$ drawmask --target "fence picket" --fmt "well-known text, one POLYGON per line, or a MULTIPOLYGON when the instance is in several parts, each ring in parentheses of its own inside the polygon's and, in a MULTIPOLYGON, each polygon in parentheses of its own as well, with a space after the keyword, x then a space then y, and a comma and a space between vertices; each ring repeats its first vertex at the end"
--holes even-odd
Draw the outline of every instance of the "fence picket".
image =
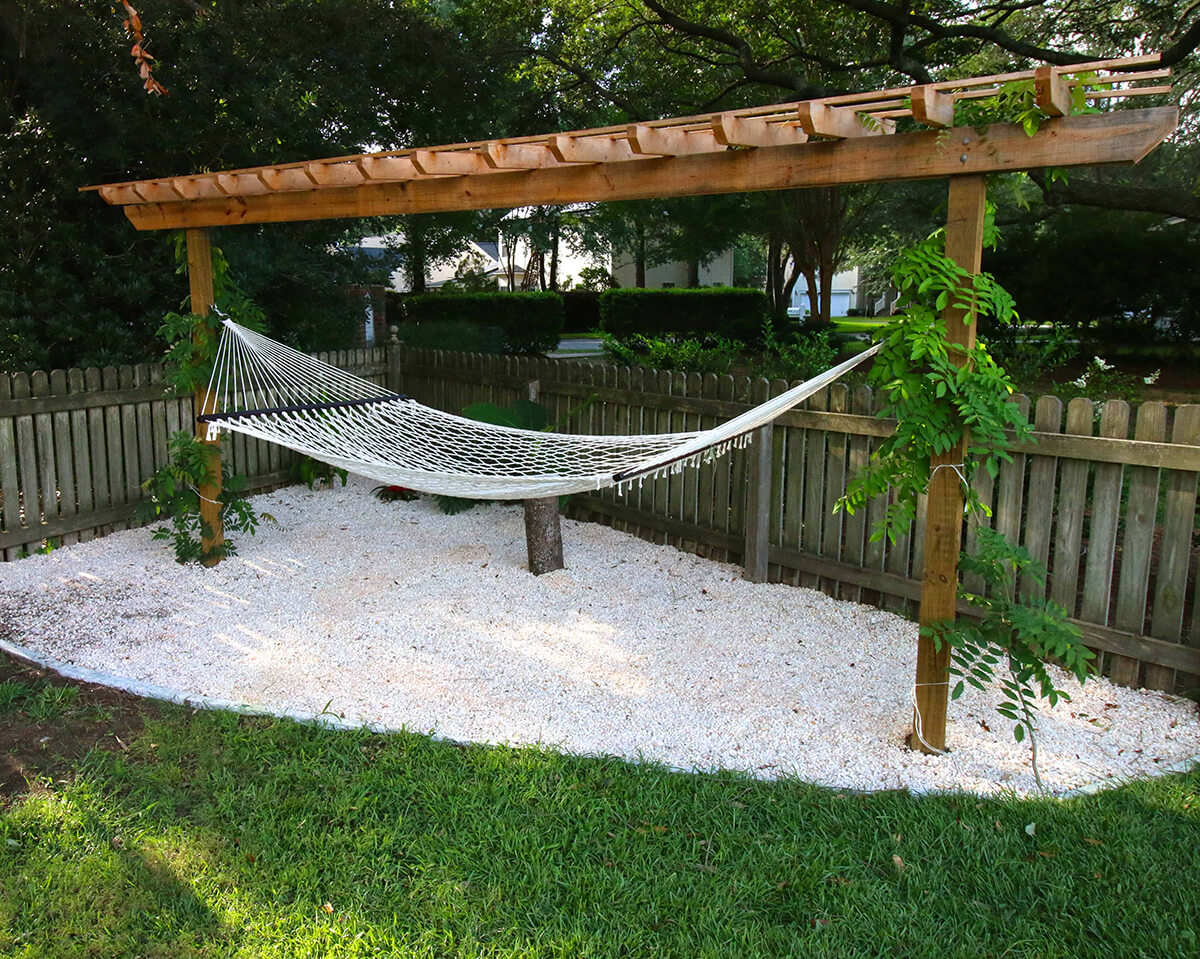
MULTIPOLYGON (((712 462, 702 462, 698 470, 696 512, 695 521, 701 528, 715 528, 714 519, 714 494, 715 466, 712 462)), ((711 400, 717 399, 718 377, 713 373, 707 373, 702 378, 699 395, 702 399, 711 400)), ((703 415, 697 416, 696 429, 707 430, 715 424, 715 417, 703 415)), ((706 545, 698 543, 696 548, 703 555, 707 552, 711 553, 706 545)))
MULTIPOLYGON (((1026 517, 1024 522, 1025 534, 1024 544, 1033 559, 1044 566, 1048 564, 1055 505, 1054 494, 1058 460, 1054 456, 1034 455, 1030 457, 1029 493, 1026 517)), ((1057 433, 1061 431, 1062 417, 1062 401, 1056 396, 1043 396, 1037 402, 1035 409, 1035 429, 1040 432, 1057 433)), ((1024 576, 1019 586, 1025 595, 1045 597, 1045 582, 1039 584, 1032 576, 1024 576)))
MULTIPOLYGON (((785 481, 782 508, 782 528, 780 545, 788 549, 800 551, 803 526, 803 497, 805 486, 805 439, 804 430, 794 427, 777 425, 776 431, 785 437, 785 481)), ((801 585, 802 573, 795 569, 788 569, 782 572, 782 580, 792 585, 801 585)))
MULTIPOLYGON (((96 509, 104 509, 112 504, 110 488, 109 465, 107 451, 105 412, 103 408, 91 408, 86 411, 87 426, 92 472, 93 501, 96 509)), ((86 393, 100 392, 103 387, 101 370, 94 368, 90 368, 84 371, 84 389, 86 393)), ((106 529, 98 529, 96 535, 103 535, 106 529)))
MULTIPOLYGON (((786 477, 786 444, 785 429, 777 424, 773 424, 772 435, 771 476, 771 495, 768 519, 768 543, 774 545, 782 544, 783 539, 783 502, 786 477)), ((776 379, 771 382, 770 396, 774 397, 786 392, 790 385, 786 380, 776 379)), ((783 582, 783 568, 776 564, 769 564, 768 582, 783 582)))
MULTIPOLYGON (((36 464, 39 482, 42 522, 49 524, 57 521, 59 513, 58 489, 52 415, 47 413, 34 414, 33 420, 36 449, 36 464)), ((43 371, 35 371, 31 378, 31 391, 34 398, 50 396, 51 389, 48 375, 43 371)))
MULTIPOLYGON (((831 431, 826 433, 826 457, 823 490, 823 522, 820 554, 835 560, 840 556, 842 549, 842 527, 845 513, 833 511, 834 504, 844 492, 846 482, 847 434, 831 431)), ((838 382, 830 387, 828 393, 828 408, 831 413, 842 414, 847 411, 849 396, 848 387, 838 382)), ((841 585, 836 579, 822 579, 821 589, 829 595, 837 596, 841 585)))
MULTIPOLYGON (((1066 458, 1060 465, 1060 487, 1056 507, 1056 529, 1053 564, 1050 579, 1050 598, 1066 611, 1068 616, 1074 616, 1078 606, 1077 598, 1089 467, 1087 462, 1066 458)), ((1095 424, 1094 404, 1091 400, 1080 397, 1072 400, 1068 403, 1065 433, 1092 437, 1095 424)))
MULTIPOLYGON (((42 523, 42 508, 39 487, 34 419, 32 415, 18 415, 15 422, 17 452, 25 527, 33 529, 42 523)), ((33 395, 31 378, 25 373, 14 374, 12 382, 13 399, 29 398, 33 395)), ((35 537, 30 539, 29 544, 37 541, 35 537)))
MULTIPOLYGON (((1023 511, 1026 457, 1023 453, 1014 453, 1011 462, 1001 464, 997 485, 997 499, 994 514, 993 527, 1014 545, 1020 545, 1022 541, 1023 511)), ((1022 416, 1028 418, 1030 404, 1029 397, 1018 394, 1014 399, 1022 416)))
MULTIPOLYGON (((1144 633, 1151 559, 1159 492, 1159 469, 1147 467, 1131 467, 1128 472, 1128 504, 1126 509, 1115 617, 1116 628, 1139 634, 1144 633)), ((1147 402, 1138 407, 1134 438, 1144 441, 1163 442, 1166 434, 1166 411, 1163 403, 1147 402)), ((1126 685, 1137 686, 1140 662, 1132 657, 1113 656, 1110 678, 1126 685)))
MULTIPOLYGON (((801 534, 801 550, 812 555, 818 555, 821 550, 823 521, 825 517, 825 494, 826 434, 824 430, 805 429, 805 458, 806 462, 805 491, 803 505, 803 522, 801 534)), ((823 412, 828 410, 828 390, 821 390, 807 400, 807 409, 823 412)), ((808 572, 801 576, 802 585, 815 589, 820 587, 820 578, 808 572)))
MULTIPOLYGON (((1091 524, 1088 531, 1087 552, 1081 615, 1087 621, 1104 625, 1108 624, 1113 574, 1114 557, 1124 472, 1123 464, 1101 463, 1096 466, 1093 488, 1091 524)), ((1108 400, 1102 409, 1100 431, 1101 437, 1124 438, 1128 435, 1129 404, 1119 400, 1108 400)))
MULTIPOLYGON (((95 484, 92 475, 87 413, 84 409, 76 409, 69 412, 71 453, 75 482, 77 512, 86 516, 95 510, 94 495, 95 484)), ((73 368, 68 373, 68 389, 74 398, 86 390, 83 370, 73 368)), ((95 537, 92 530, 84 529, 74 535, 77 541, 86 541, 95 537)))
MULTIPOLYGON (((0 422, 0 498, 3 504, 0 514, 2 521, 1 530, 11 533, 21 527, 21 487, 19 478, 15 423, 13 418, 2 418, 0 422)), ((12 378, 6 374, 0 374, 0 401, 12 399, 12 378)), ((20 547, 14 546, 3 550, 3 559, 10 561, 19 557, 20 547)))
MULTIPOLYGON (((1168 474, 1165 495, 1162 540, 1154 594, 1153 613, 1150 635, 1156 638, 1179 642, 1181 638, 1192 541, 1194 535, 1197 495, 1197 472, 1172 470, 1168 474)), ((1187 405, 1176 408, 1171 443, 1183 445, 1200 445, 1200 406, 1187 405)), ((1145 674, 1145 686, 1173 692, 1178 678, 1175 670, 1147 663, 1145 674)), ((1195 687, 1198 676, 1192 674, 1184 677, 1185 686, 1195 687)))
MULTIPOLYGON (((70 436, 70 420, 68 411, 57 411, 49 418, 53 446, 54 482, 59 518, 66 519, 77 512, 75 483, 70 436)), ((49 395, 60 396, 67 394, 66 372, 62 370, 53 370, 50 375, 50 386, 49 395)), ((77 535, 69 533, 60 536, 58 545, 70 545, 78 541, 77 535)))

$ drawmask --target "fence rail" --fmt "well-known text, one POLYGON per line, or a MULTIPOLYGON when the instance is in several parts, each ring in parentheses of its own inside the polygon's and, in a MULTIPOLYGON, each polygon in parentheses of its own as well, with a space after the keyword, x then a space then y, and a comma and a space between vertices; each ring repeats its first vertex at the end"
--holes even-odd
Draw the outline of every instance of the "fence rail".
MULTIPOLYGON (((1200 406, 1139 405, 1017 396, 1014 401, 1033 419, 1035 431, 994 480, 980 470, 974 487, 993 514, 988 522, 1049 567, 1046 585, 1023 582, 1022 589, 1046 595, 1063 606, 1101 656, 1104 670, 1121 683, 1170 690, 1200 687, 1200 616, 1197 609, 1197 478, 1200 473, 1200 406)), ((604 522, 645 538, 752 568, 755 553, 762 553, 766 579, 818 588, 838 597, 913 614, 921 590, 924 502, 914 525, 894 543, 869 538, 886 505, 878 499, 854 516, 832 513, 832 506, 893 424, 874 416, 875 400, 869 388, 835 385, 783 416, 755 442, 769 441, 770 457, 757 457, 754 447, 621 492, 608 490, 572 498, 569 510, 578 518, 604 522), (765 511, 746 510, 751 493, 770 506, 765 511)), ((403 361, 405 391, 419 400, 455 412, 473 401, 514 402, 534 379, 554 421, 567 431, 629 433, 704 429, 786 389, 791 384, 738 377, 674 373, 571 362, 410 350, 403 361)), ((976 540, 974 525, 965 531, 968 547, 976 540)))
MULTIPOLYGON (((988 522, 1048 566, 1047 584, 1022 583, 1062 605, 1102 656, 1103 668, 1118 682, 1169 690, 1200 687, 1200 612, 1197 608, 1197 478, 1200 473, 1200 406, 1062 401, 1050 397, 1014 399, 1034 419, 1035 434, 994 479, 977 474, 974 488, 993 512, 988 522)), ((751 447, 667 477, 571 498, 570 513, 715 559, 746 564, 754 577, 817 588, 840 598, 911 613, 920 594, 924 503, 915 524, 893 543, 869 538, 886 505, 879 499, 852 517, 831 508, 892 425, 876 417, 872 391, 836 384, 778 419, 751 447)), ((49 539, 70 543, 129 526, 142 481, 166 461, 168 436, 192 423, 192 399, 165 393, 161 367, 143 366, 0 377, 0 555, 11 560, 49 539)), ((567 361, 409 350, 393 345, 386 349, 343 351, 322 358, 452 413, 473 402, 514 403, 534 380, 557 428, 569 432, 630 434, 704 429, 788 388, 783 381, 634 369, 567 361)), ((285 484, 295 455, 274 445, 236 435, 226 438, 226 454, 255 490, 285 484)), ((977 532, 967 527, 968 547, 977 532)))
MULTIPOLYGON (((136 504, 145 496, 140 484, 168 460, 168 438, 177 431, 193 429, 192 396, 179 396, 167 390, 161 363, 112 368, 0 375, 0 557, 11 561, 50 542, 67 545, 133 526, 136 504)), ((225 436, 222 446, 235 471, 247 475, 252 491, 273 488, 290 481, 290 469, 297 456, 281 447, 239 435, 225 436)), ((319 354, 325 360, 381 382, 387 373, 387 359, 382 348, 319 354)))

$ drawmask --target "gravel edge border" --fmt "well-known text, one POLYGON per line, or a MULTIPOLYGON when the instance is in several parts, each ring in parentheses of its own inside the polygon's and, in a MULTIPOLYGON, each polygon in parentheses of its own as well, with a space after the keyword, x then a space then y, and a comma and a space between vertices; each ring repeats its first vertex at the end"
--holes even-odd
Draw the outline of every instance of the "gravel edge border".
MULTIPOLYGON (((128 678, 38 655, 22 646, 0 639, 0 652, 39 667, 52 670, 66 678, 114 688, 146 699, 163 701, 198 709, 231 712, 240 715, 290 719, 303 724, 346 731, 366 729, 373 733, 383 734, 414 731, 372 723, 351 723, 331 713, 274 708, 184 693, 177 690, 128 678)), ((1138 777, 1123 778, 1109 777, 1060 793, 1047 793, 1022 798, 1052 798, 1064 800, 1089 796, 1136 781, 1138 777)), ((1158 776, 1187 771, 1200 764, 1200 753, 1156 770, 1149 776, 1158 776)), ((959 794, 981 796, 985 794, 961 789, 947 790, 906 788, 910 794, 918 797, 959 794)), ((664 764, 657 764, 668 771, 686 775, 713 775, 697 768, 690 769, 664 764)), ((419 733, 433 741, 463 746, 470 744, 431 732, 419 733)), ((621 757, 586 754, 575 754, 631 761, 621 757)), ((838 787, 837 792, 870 792, 838 787)))

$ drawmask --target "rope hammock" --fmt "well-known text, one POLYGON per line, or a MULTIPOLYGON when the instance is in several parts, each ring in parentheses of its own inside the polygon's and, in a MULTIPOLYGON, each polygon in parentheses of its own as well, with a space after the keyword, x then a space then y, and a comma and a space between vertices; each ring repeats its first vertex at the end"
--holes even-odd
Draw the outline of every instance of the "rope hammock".
POLYGON ((750 433, 834 381, 880 349, 878 345, 723 424, 707 431, 633 436, 568 434, 532 431, 488 424, 436 410, 288 347, 225 318, 209 390, 213 411, 197 417, 207 424, 210 441, 223 429, 276 443, 329 464, 384 483, 423 492, 482 499, 530 499, 596 490, 674 471, 747 443, 750 433))

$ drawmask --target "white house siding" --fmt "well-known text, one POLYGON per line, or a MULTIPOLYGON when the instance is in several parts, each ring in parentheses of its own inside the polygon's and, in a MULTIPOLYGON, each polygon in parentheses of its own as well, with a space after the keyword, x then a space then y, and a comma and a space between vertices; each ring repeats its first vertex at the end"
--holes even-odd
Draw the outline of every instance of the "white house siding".
MULTIPOLYGON (((720 286, 732 286, 733 280, 734 250, 728 249, 706 264, 702 264, 699 271, 699 282, 701 287, 720 286)), ((680 261, 646 267, 646 288, 687 287, 687 263, 680 261)), ((636 270, 633 260, 618 260, 613 269, 613 274, 621 287, 634 287, 636 283, 636 270)))

